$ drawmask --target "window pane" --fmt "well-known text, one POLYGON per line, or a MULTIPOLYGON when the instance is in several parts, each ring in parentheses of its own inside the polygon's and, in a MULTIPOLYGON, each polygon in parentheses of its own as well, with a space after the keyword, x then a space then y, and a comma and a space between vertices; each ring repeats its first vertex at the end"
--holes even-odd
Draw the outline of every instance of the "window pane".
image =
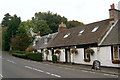
POLYGON ((114 48, 114 52, 113 52, 115 60, 117 57, 118 59, 118 47, 116 45, 114 48))
POLYGON ((96 32, 98 30, 99 26, 95 27, 92 31, 92 32, 96 32))

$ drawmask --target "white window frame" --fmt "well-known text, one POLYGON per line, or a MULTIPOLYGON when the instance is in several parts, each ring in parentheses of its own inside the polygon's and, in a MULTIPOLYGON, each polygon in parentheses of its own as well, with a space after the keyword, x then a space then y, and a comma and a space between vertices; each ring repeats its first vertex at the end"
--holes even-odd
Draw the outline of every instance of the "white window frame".
POLYGON ((63 36, 65 37, 62 38, 66 38, 71 34, 69 33, 63 36))
POLYGON ((85 30, 86 29, 82 29, 79 33, 79 35, 82 35, 85 30))
POLYGON ((96 32, 99 28, 99 26, 95 27, 92 31, 92 32, 96 32))

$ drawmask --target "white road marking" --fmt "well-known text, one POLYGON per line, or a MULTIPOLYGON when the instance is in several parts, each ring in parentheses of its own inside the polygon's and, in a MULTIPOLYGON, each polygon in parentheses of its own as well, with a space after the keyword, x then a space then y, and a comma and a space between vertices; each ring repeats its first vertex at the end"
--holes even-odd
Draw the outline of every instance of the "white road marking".
POLYGON ((50 75, 57 77, 61 77, 61 76, 54 74, 47 72, 45 72, 41 70, 34 68, 28 66, 24 66, 27 68, 33 70, 44 73, 50 75))
POLYGON ((51 74, 48 72, 46 72, 46 74, 51 74))
POLYGON ((16 64, 14 61, 8 60, 7 61, 12 63, 15 64, 16 64))
POLYGON ((61 76, 54 74, 50 74, 53 76, 57 77, 61 77, 61 76))
POLYGON ((36 71, 40 72, 44 72, 45 71, 39 70, 36 71))
POLYGON ((32 68, 28 66, 24 66, 27 68, 32 69, 32 68))
POLYGON ((0 76, 1 77, 3 77, 1 73, 0 76))

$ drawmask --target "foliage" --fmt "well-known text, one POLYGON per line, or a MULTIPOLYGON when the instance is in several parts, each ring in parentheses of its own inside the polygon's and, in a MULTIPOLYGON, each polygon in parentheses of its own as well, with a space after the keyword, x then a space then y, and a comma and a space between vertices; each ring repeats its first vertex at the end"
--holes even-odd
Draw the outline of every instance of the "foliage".
POLYGON ((90 62, 91 61, 89 57, 88 59, 84 59, 85 62, 90 62))
POLYGON ((78 52, 75 46, 71 48, 71 53, 76 53, 77 55, 78 52))
POLYGON ((52 13, 53 12, 47 11, 49 12, 41 12, 35 13, 35 17, 32 18, 33 22, 35 23, 40 20, 42 20, 46 21, 47 25, 49 25, 49 27, 52 32, 53 33, 58 31, 58 25, 62 22, 66 23, 67 22, 67 18, 63 17, 65 16, 61 17, 60 15, 52 13))
POLYGON ((76 27, 80 27, 84 25, 82 22, 77 21, 73 20, 74 21, 68 21, 67 24, 68 29, 69 28, 76 27))
POLYGON ((120 64, 120 60, 112 60, 112 63, 115 64, 120 64))
POLYGON ((49 50, 47 49, 46 48, 45 53, 48 55, 49 54, 49 50))
POLYGON ((13 50, 24 51, 25 51, 28 46, 29 46, 31 42, 30 38, 26 35, 27 36, 17 36, 11 39, 11 45, 13 50))
POLYGON ((26 50, 26 52, 33 52, 35 49, 36 51, 36 49, 32 47, 28 47, 26 50))
POLYGON ((89 48, 88 47, 85 51, 85 53, 90 53, 92 55, 95 53, 93 49, 89 48))
POLYGON ((43 53, 31 53, 27 54, 28 59, 30 59, 36 61, 43 61, 42 54, 43 53))
POLYGON ((8 26, 9 26, 7 30, 8 36, 10 36, 10 38, 12 38, 16 36, 16 32, 18 29, 19 25, 21 22, 20 17, 17 17, 17 15, 14 15, 9 22, 8 26))
POLYGON ((11 19, 11 15, 8 13, 7 12, 4 16, 4 17, 1 24, 2 24, 2 28, 3 27, 7 26, 8 27, 10 19, 11 19))
POLYGON ((4 41, 2 45, 3 45, 3 50, 8 51, 10 50, 10 45, 11 41, 10 43, 11 39, 12 38, 16 36, 16 32, 19 26, 19 25, 21 22, 20 18, 15 15, 11 17, 11 20, 9 20, 9 24, 7 25, 8 27, 5 32, 2 36, 3 36, 3 41, 4 41))
POLYGON ((57 56, 56 55, 52 55, 52 60, 54 63, 57 62, 57 56))
POLYGON ((21 58, 27 59, 27 55, 22 53, 12 53, 13 56, 21 58))
POLYGON ((7 36, 7 28, 9 27, 5 27, 3 28, 2 29, 2 50, 4 50, 8 51, 10 47, 9 42, 8 43, 9 39, 9 36, 7 36))
POLYGON ((22 31, 25 31, 28 36, 32 37, 31 33, 30 33, 30 30, 31 28, 33 29, 33 28, 35 28, 35 25, 32 20, 27 20, 27 21, 21 22, 21 24, 20 24, 19 29, 21 31, 22 34, 22 31), (23 30, 22 30, 23 29, 23 30))
POLYGON ((11 53, 13 54, 12 55, 16 57, 27 59, 33 60, 36 61, 42 61, 43 60, 42 55, 42 53, 33 53, 21 51, 15 51, 11 53))
POLYGON ((35 22, 35 26, 36 25, 33 29, 34 32, 39 32, 40 30, 40 35, 43 36, 48 34, 52 32, 48 25, 47 24, 45 20, 38 20, 35 22))
POLYGON ((61 52, 58 48, 55 52, 55 54, 60 54, 61 52))

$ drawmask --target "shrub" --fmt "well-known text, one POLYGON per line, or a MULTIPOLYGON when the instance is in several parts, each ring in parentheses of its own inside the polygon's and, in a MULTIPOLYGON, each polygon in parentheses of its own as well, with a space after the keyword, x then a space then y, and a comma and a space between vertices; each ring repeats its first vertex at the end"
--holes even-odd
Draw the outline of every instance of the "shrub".
POLYGON ((84 59, 85 62, 90 62, 90 59, 84 59))
POLYGON ((75 53, 76 55, 78 53, 77 48, 75 46, 71 48, 71 53, 75 53))
POLYGON ((49 50, 46 49, 45 52, 47 56, 49 54, 49 50))
POLYGON ((21 52, 22 53, 18 52, 20 53, 12 53, 13 56, 21 58, 25 58, 26 60, 27 56, 26 54, 21 52))
POLYGON ((54 63, 57 62, 57 56, 56 55, 52 55, 52 60, 54 63))
POLYGON ((115 64, 120 64, 120 60, 112 60, 112 63, 115 64))
POLYGON ((89 48, 88 47, 85 51, 85 53, 90 53, 92 55, 95 53, 93 49, 89 48))
POLYGON ((43 61, 42 54, 43 53, 28 53, 27 56, 27 58, 35 61, 43 61))
POLYGON ((60 54, 61 52, 58 48, 55 52, 55 54, 60 54))
POLYGON ((12 51, 12 55, 16 57, 27 59, 28 59, 36 61, 42 61, 43 60, 42 55, 42 53, 34 53, 21 51, 14 51, 13 53, 12 51))
POLYGON ((35 49, 36 51, 36 49, 32 47, 28 47, 26 50, 26 52, 33 52, 35 49))

